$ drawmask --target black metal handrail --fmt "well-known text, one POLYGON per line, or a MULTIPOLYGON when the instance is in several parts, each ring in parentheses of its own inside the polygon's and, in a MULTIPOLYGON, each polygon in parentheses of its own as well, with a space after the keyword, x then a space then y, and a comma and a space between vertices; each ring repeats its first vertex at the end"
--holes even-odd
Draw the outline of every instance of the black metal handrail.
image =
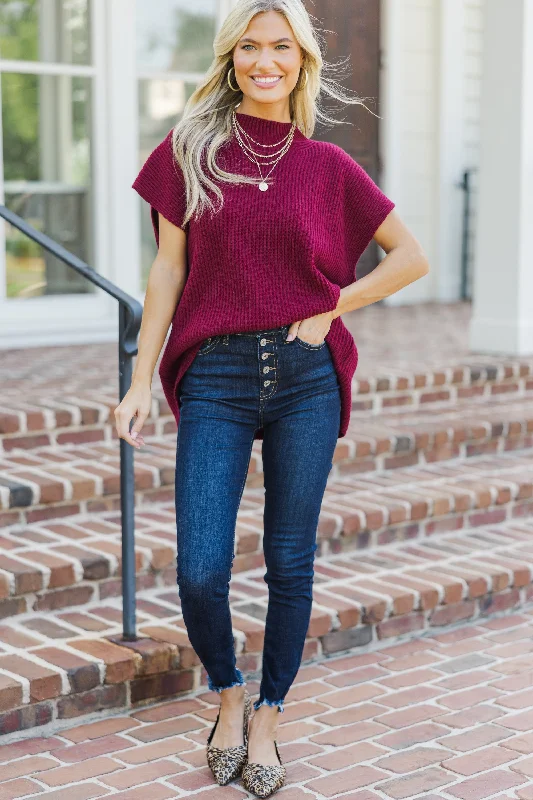
MULTIPOLYGON (((0 216, 32 240, 40 245, 64 263, 117 300, 119 304, 119 397, 121 402, 131 385, 132 371, 132 359, 137 353, 137 340, 144 306, 110 281, 97 273, 78 257, 72 254, 48 236, 39 231, 4 206, 0 204, 0 216)), ((135 599, 136 585, 134 539, 134 448, 121 437, 120 442, 120 481, 121 503, 122 557, 123 629, 123 641, 133 641, 137 640, 136 627, 136 606, 135 599)))
POLYGON ((464 192, 463 221, 462 232, 461 276, 461 300, 472 299, 469 295, 468 287, 469 245, 471 231, 472 203, 472 177, 477 171, 474 167, 463 171, 462 181, 456 185, 464 192))

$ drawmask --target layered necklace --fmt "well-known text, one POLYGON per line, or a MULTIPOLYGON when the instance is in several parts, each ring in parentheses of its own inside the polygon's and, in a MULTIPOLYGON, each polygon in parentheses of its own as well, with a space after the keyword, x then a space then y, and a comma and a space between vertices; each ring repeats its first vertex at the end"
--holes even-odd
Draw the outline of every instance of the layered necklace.
POLYGON ((246 133, 237 118, 235 110, 232 111, 232 126, 237 140, 246 156, 257 165, 261 179, 259 185, 259 190, 264 192, 270 187, 266 180, 270 175, 281 158, 288 152, 293 140, 296 128, 296 124, 293 122, 288 133, 283 139, 276 143, 267 145, 256 141, 246 133), (262 166, 268 166, 273 164, 272 168, 264 178, 258 159, 268 159, 276 157, 274 161, 263 161, 262 166), (256 145, 269 150, 278 147, 282 148, 276 152, 267 152, 259 153, 254 151, 252 146, 247 142, 252 142, 256 145))

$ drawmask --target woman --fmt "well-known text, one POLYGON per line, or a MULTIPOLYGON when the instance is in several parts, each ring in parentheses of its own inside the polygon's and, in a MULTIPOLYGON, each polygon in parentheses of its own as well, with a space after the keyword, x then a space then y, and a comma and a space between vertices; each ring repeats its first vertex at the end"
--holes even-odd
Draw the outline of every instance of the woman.
POLYGON ((311 612, 314 556, 319 512, 337 440, 346 434, 351 406, 351 380, 357 364, 357 348, 340 315, 384 298, 427 273, 428 265, 421 247, 399 219, 393 205, 358 164, 336 145, 311 139, 317 117, 330 122, 317 103, 321 92, 349 103, 361 103, 325 77, 317 33, 301 0, 239 0, 214 39, 214 62, 186 104, 181 120, 151 153, 132 186, 149 203, 158 252, 150 271, 136 365, 130 390, 115 411, 118 435, 137 448, 145 442, 140 432, 150 410, 152 376, 171 321, 172 328, 159 369, 164 392, 178 424, 175 483, 177 535, 177 577, 184 621, 192 645, 206 669, 209 688, 220 694, 220 709, 207 743, 207 760, 218 783, 224 784, 241 774, 244 787, 266 798, 284 783, 285 772, 276 743, 278 713, 300 665, 311 612), (242 672, 236 666, 228 592, 234 553, 235 523, 255 439, 262 441, 265 494, 263 542, 269 598, 265 627, 261 687, 249 725, 250 702, 242 672), (373 237, 388 255, 371 274, 355 282, 355 264, 373 237))

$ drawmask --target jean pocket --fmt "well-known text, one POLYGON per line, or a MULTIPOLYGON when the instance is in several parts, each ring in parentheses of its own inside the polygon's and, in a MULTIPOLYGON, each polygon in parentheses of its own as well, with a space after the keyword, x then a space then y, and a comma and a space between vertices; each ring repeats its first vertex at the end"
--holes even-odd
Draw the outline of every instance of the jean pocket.
POLYGON ((217 335, 208 338, 203 341, 201 345, 199 350, 197 351, 197 355, 204 355, 212 351, 219 343, 222 337, 221 335, 217 335))
POLYGON ((302 339, 296 334, 295 340, 299 345, 305 349, 310 350, 319 350, 323 348, 326 344, 326 340, 320 343, 316 344, 308 342, 302 339))

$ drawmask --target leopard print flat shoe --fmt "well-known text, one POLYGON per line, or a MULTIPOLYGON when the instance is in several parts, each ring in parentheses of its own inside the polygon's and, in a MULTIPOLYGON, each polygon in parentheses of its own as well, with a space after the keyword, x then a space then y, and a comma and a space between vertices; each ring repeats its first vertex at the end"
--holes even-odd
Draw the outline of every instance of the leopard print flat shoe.
POLYGON ((265 765, 247 761, 242 772, 242 785, 249 791, 262 798, 268 797, 284 785, 286 776, 286 769, 282 762, 277 743, 274 739, 274 744, 277 756, 279 761, 279 765, 265 765))
POLYGON ((248 734, 248 723, 251 710, 251 698, 247 690, 244 691, 244 713, 243 728, 244 744, 228 748, 219 748, 211 744, 220 716, 220 711, 219 711, 213 728, 208 737, 206 754, 208 764, 216 780, 219 785, 225 785, 240 775, 245 764, 247 756, 248 734))

